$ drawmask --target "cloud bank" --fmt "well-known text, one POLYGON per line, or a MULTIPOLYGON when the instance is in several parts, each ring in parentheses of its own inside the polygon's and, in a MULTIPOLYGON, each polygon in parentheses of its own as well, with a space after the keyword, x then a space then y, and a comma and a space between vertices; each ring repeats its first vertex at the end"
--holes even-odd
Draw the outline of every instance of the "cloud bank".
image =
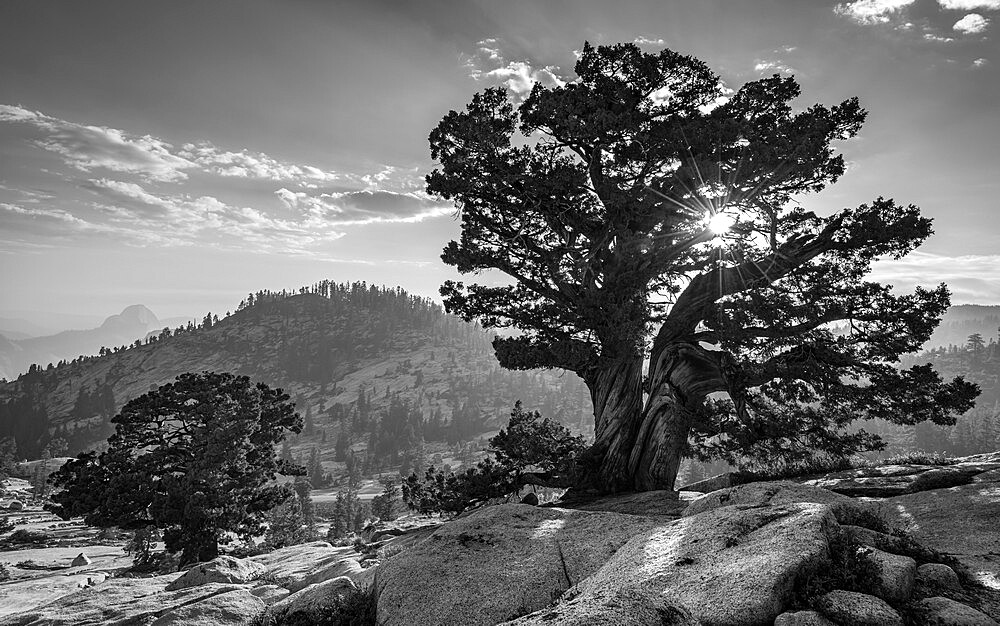
POLYGON ((56 163, 33 173, 45 183, 44 191, 0 184, 0 241, 25 247, 57 241, 61 244, 97 245, 100 241, 139 246, 181 246, 208 245, 215 248, 331 259, 329 244, 344 236, 349 227, 387 223, 413 223, 453 213, 453 207, 436 202, 424 193, 421 173, 414 169, 383 165, 367 171, 340 172, 317 166, 288 162, 248 148, 227 149, 205 140, 176 147, 165 139, 64 120, 17 105, 0 105, 0 123, 20 130, 14 135, 56 163))

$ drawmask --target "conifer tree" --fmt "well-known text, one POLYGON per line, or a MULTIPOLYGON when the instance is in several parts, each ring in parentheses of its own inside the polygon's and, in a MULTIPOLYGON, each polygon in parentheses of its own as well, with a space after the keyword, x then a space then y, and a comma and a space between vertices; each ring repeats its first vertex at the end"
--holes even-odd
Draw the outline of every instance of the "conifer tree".
POLYGON ((274 446, 289 432, 298 433, 302 424, 286 394, 261 383, 253 384, 247 376, 206 372, 199 374, 183 374, 174 381, 127 403, 113 421, 116 433, 109 438, 106 452, 87 452, 68 462, 53 476, 54 492, 51 510, 64 519, 81 515, 90 526, 133 528, 152 526, 164 529, 163 539, 169 552, 181 552, 181 564, 210 560, 218 554, 218 544, 229 532, 245 537, 261 534, 267 511, 294 495, 291 486, 275 484, 276 474, 301 475, 305 470, 276 457, 274 446))

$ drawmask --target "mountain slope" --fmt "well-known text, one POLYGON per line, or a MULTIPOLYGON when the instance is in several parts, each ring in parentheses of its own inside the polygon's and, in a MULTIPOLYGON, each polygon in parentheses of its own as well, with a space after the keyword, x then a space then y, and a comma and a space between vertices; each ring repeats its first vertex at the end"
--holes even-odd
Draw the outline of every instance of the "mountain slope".
POLYGON ((958 305, 950 307, 942 318, 941 322, 924 348, 929 349, 951 345, 964 345, 970 334, 979 333, 986 341, 997 337, 1000 326, 1000 306, 992 305, 958 305))
POLYGON ((374 445, 376 439, 395 461, 402 448, 423 437, 428 440, 469 441, 505 422, 514 400, 523 399, 526 405, 578 426, 590 413, 589 399, 581 382, 574 375, 501 371, 483 329, 444 314, 439 306, 396 289, 322 283, 300 294, 261 292, 245 301, 234 315, 195 328, 152 336, 144 343, 101 356, 84 358, 50 369, 36 369, 0 387, 0 437, 15 436, 22 455, 34 456, 54 438, 67 439, 70 454, 102 442, 112 430, 109 420, 124 403, 185 372, 209 370, 244 374, 289 393, 306 419, 306 432, 294 442, 300 451, 310 444, 333 448, 335 438, 374 445), (381 417, 390 407, 398 407, 397 442, 387 441, 381 417))

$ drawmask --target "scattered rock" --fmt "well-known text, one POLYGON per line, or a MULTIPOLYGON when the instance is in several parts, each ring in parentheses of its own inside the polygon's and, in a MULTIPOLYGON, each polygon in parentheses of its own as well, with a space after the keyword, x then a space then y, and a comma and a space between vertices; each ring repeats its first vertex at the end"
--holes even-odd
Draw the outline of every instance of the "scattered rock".
POLYGON ((174 580, 174 575, 146 578, 113 578, 93 587, 86 587, 28 612, 0 617, 0 626, 133 626, 149 624, 159 617, 184 606, 191 605, 225 593, 242 589, 238 586, 212 583, 171 592, 164 591, 165 581, 174 580))
POLYGON ((920 561, 934 561, 941 559, 941 554, 927 548, 904 536, 892 535, 853 525, 843 524, 840 528, 856 543, 864 545, 895 554, 908 556, 920 561))
POLYGON ((976 467, 949 466, 945 467, 919 465, 915 466, 887 466, 855 469, 827 474, 821 477, 806 480, 802 483, 820 487, 852 497, 866 497, 887 498, 968 484, 980 470, 976 467))
POLYGON ((166 587, 166 591, 172 591, 212 583, 230 583, 243 584, 251 582, 261 577, 267 570, 263 565, 249 560, 224 555, 215 558, 211 561, 197 565, 189 570, 166 587))
POLYGON ((974 475, 981 473, 975 468, 965 469, 961 467, 943 467, 931 469, 916 475, 911 486, 911 493, 937 489, 942 489, 972 483, 974 475))
POLYGON ((705 495, 691 502, 684 511, 683 516, 689 516, 726 506, 738 505, 747 506, 762 506, 792 503, 809 502, 829 505, 838 520, 869 513, 873 510, 872 506, 845 496, 820 488, 787 481, 754 483, 718 490, 705 495))
POLYGON ((645 590, 620 590, 612 594, 597 593, 569 600, 509 622, 504 622, 502 626, 604 626, 608 624, 619 626, 700 626, 701 622, 695 619, 686 608, 645 590))
POLYGON ((277 585, 269 584, 256 587, 250 590, 250 593, 259 598, 267 605, 271 605, 280 600, 289 596, 291 592, 277 585))
POLYGON ((71 561, 71 567, 85 566, 91 564, 91 560, 82 552, 71 561))
POLYGON ((509 504, 481 509, 440 527, 425 540, 379 565, 376 581, 378 593, 378 623, 383 626, 434 624, 490 625, 531 613, 548 606, 568 589, 593 573, 632 537, 644 534, 663 520, 631 515, 509 504))
POLYGON ((24 509, 24 505, 21 501, 13 500, 8 505, 8 510, 13 511, 20 511, 24 509))
POLYGON ((871 594, 879 597, 890 603, 900 603, 909 599, 912 593, 917 569, 915 559, 887 552, 871 547, 859 548, 859 555, 872 567, 874 580, 869 581, 872 585, 871 594))
POLYGON ((917 578, 921 583, 947 589, 960 590, 961 586, 958 576, 952 568, 944 564, 932 563, 928 563, 919 566, 917 569, 917 578))
POLYGON ((815 605, 827 617, 839 624, 849 624, 853 626, 904 626, 902 618, 892 607, 880 598, 862 593, 839 590, 834 590, 820 597, 815 605))
POLYGON ((216 595, 194 603, 181 606, 164 614, 153 621, 149 626, 214 626, 218 625, 235 626, 249 626, 262 615, 265 609, 265 603, 246 589, 240 589, 216 595))
POLYGON ((838 626, 816 611, 799 611, 797 612, 788 612, 780 614, 774 621, 774 626, 838 626))
POLYGON ((405 530, 397 528, 387 528, 383 529, 377 529, 372 532, 370 538, 371 541, 377 541, 384 538, 391 537, 396 537, 406 534, 405 530))
POLYGON ((267 608, 267 615, 280 623, 287 620, 291 623, 309 623, 301 620, 314 619, 325 608, 330 606, 341 596, 358 590, 353 581, 347 577, 338 577, 324 582, 311 585, 276 602, 267 608))
POLYGON ((539 502, 537 495, 533 492, 529 492, 521 499, 520 503, 533 506, 538 506, 539 502))
POLYGON ((595 594, 604 597, 611 596, 620 590, 638 590, 685 607, 701 623, 733 626, 762 624, 776 619, 790 599, 797 576, 802 571, 821 567, 828 557, 829 538, 836 529, 836 523, 828 506, 812 503, 791 503, 766 507, 729 506, 686 517, 657 527, 632 539, 592 576, 576 586, 582 598, 595 594))
POLYGON ((298 591, 310 585, 343 575, 351 577, 359 575, 362 569, 357 561, 358 553, 351 547, 335 547, 324 541, 318 541, 283 548, 247 559, 264 566, 267 576, 292 592, 298 591))
POLYGON ((924 598, 913 605, 913 613, 920 619, 919 623, 929 626, 1000 626, 996 621, 979 611, 956 601, 943 597, 924 598))

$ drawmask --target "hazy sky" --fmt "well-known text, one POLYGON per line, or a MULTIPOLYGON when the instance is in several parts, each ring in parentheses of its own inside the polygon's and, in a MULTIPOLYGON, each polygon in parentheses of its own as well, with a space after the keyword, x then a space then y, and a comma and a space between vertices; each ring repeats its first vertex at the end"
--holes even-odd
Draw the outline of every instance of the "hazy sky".
POLYGON ((850 166, 847 176, 820 195, 802 197, 805 206, 824 212, 886 196, 918 205, 935 220, 936 235, 907 261, 882 268, 879 276, 901 286, 949 282, 955 302, 1000 303, 1000 159, 999 0, 860 0, 844 3, 815 0, 675 1, 423 1, 139 2, 3 0, 0 14, 0 314, 21 310, 109 315, 132 303, 144 303, 162 317, 231 310, 249 290, 292 288, 324 278, 385 283, 431 297, 452 272, 438 260, 442 246, 459 231, 452 210, 423 194, 423 177, 432 167, 426 137, 447 110, 463 108, 475 91, 500 82, 523 94, 534 80, 573 79, 574 52, 587 40, 595 44, 635 41, 652 52, 664 46, 702 58, 732 87, 774 72, 793 72, 804 89, 798 105, 834 104, 856 94, 871 114, 859 138, 842 145, 850 166))

